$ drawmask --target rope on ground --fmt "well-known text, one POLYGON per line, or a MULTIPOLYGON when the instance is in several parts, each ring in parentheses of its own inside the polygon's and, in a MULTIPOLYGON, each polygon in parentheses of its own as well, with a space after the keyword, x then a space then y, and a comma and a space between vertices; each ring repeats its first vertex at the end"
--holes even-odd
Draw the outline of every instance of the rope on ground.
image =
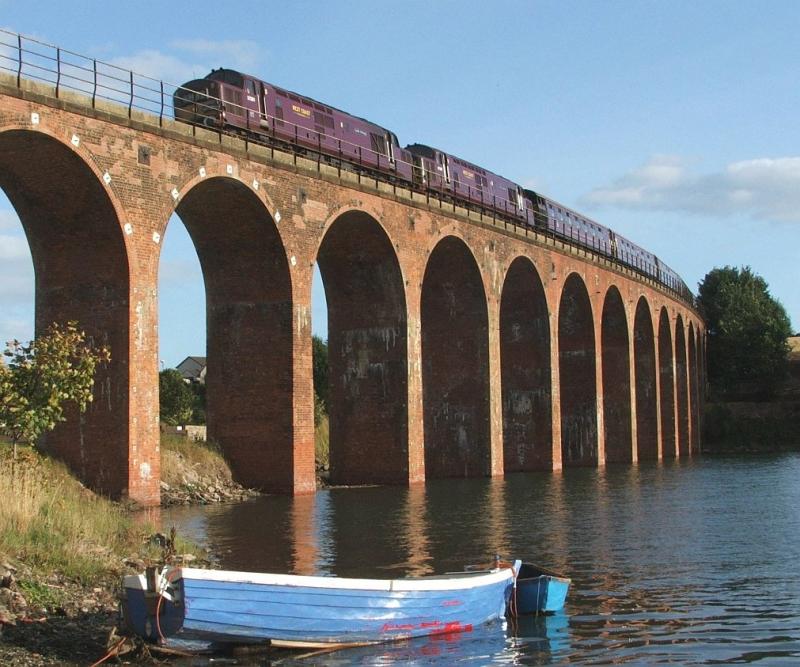
POLYGON ((100 665, 112 657, 116 656, 119 650, 126 641, 127 637, 123 637, 114 645, 109 650, 106 655, 99 660, 92 664, 90 667, 96 667, 100 665))

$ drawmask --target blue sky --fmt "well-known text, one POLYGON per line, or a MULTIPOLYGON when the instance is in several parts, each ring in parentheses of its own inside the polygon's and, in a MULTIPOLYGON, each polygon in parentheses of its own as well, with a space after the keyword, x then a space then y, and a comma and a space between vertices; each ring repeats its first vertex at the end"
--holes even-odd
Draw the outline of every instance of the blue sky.
MULTIPOLYGON (((418 142, 432 144, 544 193, 591 216, 652 251, 679 272, 692 290, 713 266, 748 265, 765 278, 791 318, 794 330, 800 329, 800 141, 798 67, 800 60, 800 2, 680 2, 542 2, 402 1, 187 2, 0 2, 0 26, 176 84, 207 73, 211 67, 235 67, 392 128, 403 144, 418 142)), ((197 258, 180 221, 175 217, 167 230, 161 262, 161 358, 171 367, 188 355, 204 354, 204 292, 197 258)), ((26 241, 10 203, 0 194, 0 340, 33 336, 33 275, 26 241)), ((316 332, 326 335, 324 299, 317 284, 313 321, 316 332)))

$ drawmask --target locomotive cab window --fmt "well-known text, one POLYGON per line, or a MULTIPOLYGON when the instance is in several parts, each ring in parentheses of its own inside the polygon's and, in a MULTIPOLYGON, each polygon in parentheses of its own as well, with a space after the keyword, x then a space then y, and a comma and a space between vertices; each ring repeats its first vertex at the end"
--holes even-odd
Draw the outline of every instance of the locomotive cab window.
POLYGON ((374 133, 370 133, 371 144, 371 148, 373 152, 380 154, 387 155, 387 147, 385 138, 382 136, 374 133))
POLYGON ((256 86, 254 81, 248 79, 246 82, 246 86, 247 94, 252 96, 255 97, 256 95, 256 86))
POLYGON ((225 107, 226 112, 235 115, 241 116, 245 113, 242 107, 242 92, 239 90, 229 89, 224 90, 224 98, 226 102, 225 107))

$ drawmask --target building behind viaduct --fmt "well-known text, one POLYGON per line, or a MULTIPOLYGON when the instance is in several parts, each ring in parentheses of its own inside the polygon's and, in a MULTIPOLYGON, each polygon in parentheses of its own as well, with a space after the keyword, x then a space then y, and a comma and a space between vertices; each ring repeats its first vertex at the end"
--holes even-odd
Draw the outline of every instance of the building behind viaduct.
POLYGON ((298 494, 315 491, 311 302, 313 266, 320 264, 329 311, 331 474, 336 483, 415 483, 442 476, 497 476, 511 472, 683 457, 697 450, 704 357, 704 322, 690 303, 610 258, 427 196, 294 155, 62 91, 5 75, 0 78, 0 185, 18 213, 30 245, 35 270, 37 332, 54 321, 77 320, 93 339, 110 347, 113 361, 99 373, 91 409, 48 435, 47 445, 94 488, 146 504, 159 502, 158 277, 161 242, 173 212, 182 219, 198 253, 206 289, 208 431, 222 447, 239 482, 273 492, 298 494))

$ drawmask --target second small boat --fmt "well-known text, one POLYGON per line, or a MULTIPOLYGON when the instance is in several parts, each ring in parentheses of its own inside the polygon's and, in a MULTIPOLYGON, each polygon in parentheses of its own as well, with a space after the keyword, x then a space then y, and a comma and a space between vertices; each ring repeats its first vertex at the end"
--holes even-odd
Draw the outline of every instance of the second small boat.
POLYGON ((570 585, 571 579, 533 564, 523 562, 517 576, 516 583, 515 597, 512 601, 517 614, 553 613, 563 608, 570 585))

